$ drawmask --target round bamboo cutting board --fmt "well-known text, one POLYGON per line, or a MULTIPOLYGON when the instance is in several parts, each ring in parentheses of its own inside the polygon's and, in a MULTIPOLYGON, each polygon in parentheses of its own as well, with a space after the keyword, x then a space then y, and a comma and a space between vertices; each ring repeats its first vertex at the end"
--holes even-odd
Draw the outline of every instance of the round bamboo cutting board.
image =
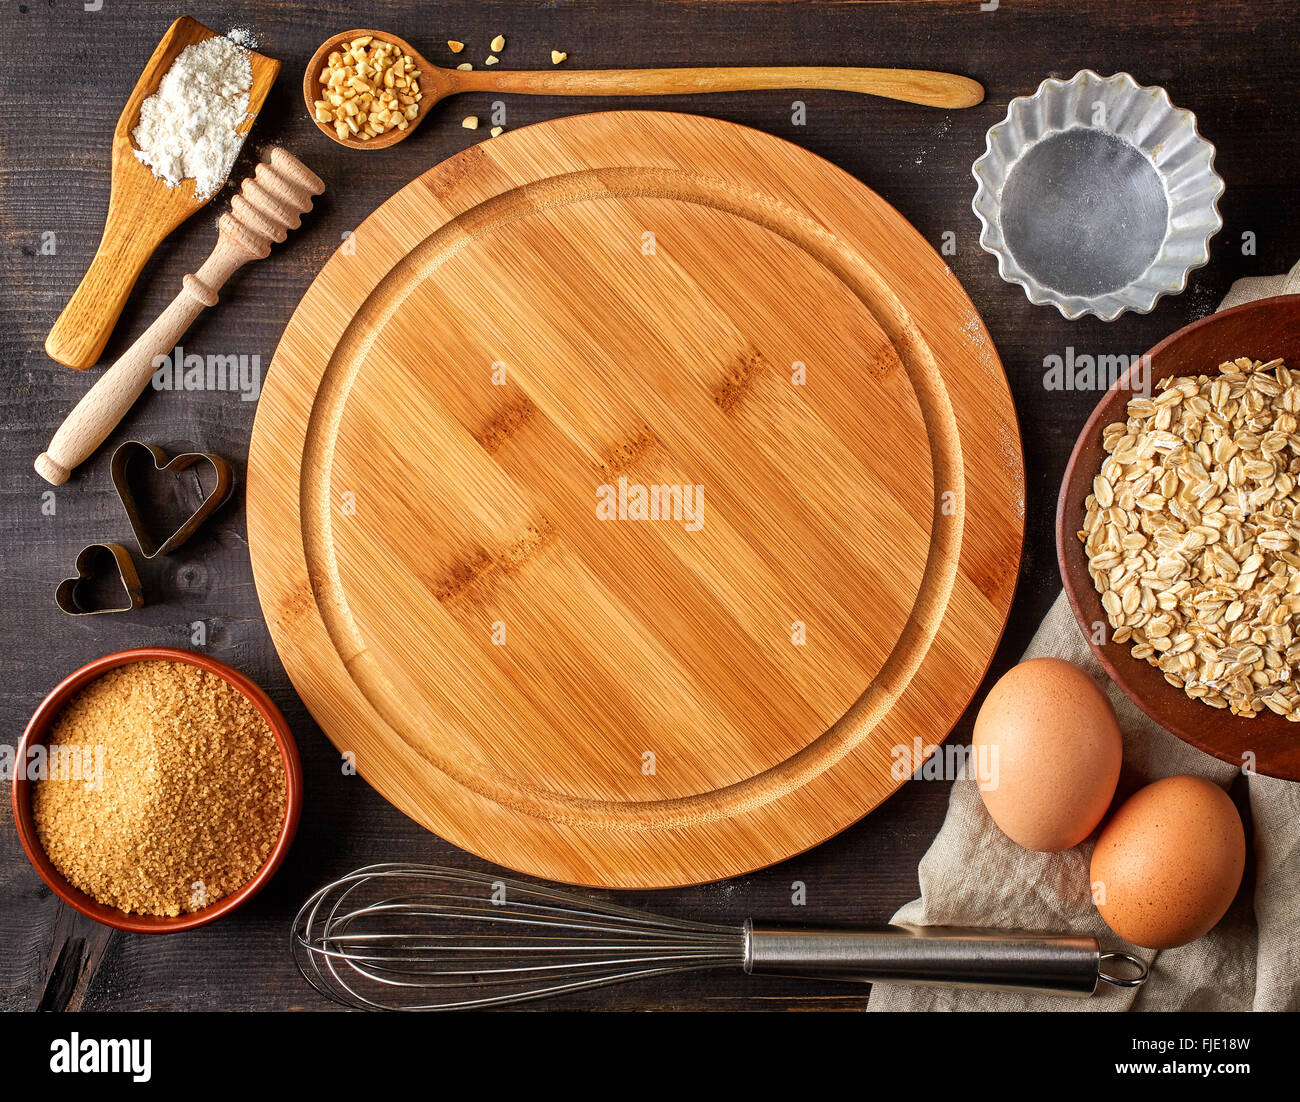
POLYGON ((913 747, 940 743, 967 704, 992 658, 1014 590, 1023 533, 1023 472, 1017 424, 1001 365, 980 319, 949 269, 902 217, 865 186, 816 156, 776 138, 719 121, 656 111, 589 114, 529 127, 467 149, 403 188, 362 224, 319 274, 286 329, 262 395, 249 461, 248 518, 255 582, 279 653, 300 695, 333 742, 392 803, 452 843, 518 871, 579 884, 632 888, 680 885, 737 875, 797 853, 839 832, 889 796, 918 763, 913 747))

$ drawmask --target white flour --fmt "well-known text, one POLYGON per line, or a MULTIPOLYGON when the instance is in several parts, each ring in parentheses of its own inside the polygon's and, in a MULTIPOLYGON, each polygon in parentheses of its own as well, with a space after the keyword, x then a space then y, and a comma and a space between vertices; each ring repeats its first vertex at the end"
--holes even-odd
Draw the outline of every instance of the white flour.
POLYGON ((243 137, 236 129, 247 117, 252 74, 247 52, 225 37, 215 37, 185 48, 168 70, 155 93, 143 101, 139 124, 132 133, 136 156, 172 188, 185 179, 194 179, 196 199, 207 199, 223 185, 242 146, 243 137))
POLYGON ((255 51, 259 45, 258 38, 251 27, 243 26, 232 27, 225 36, 239 46, 255 51))

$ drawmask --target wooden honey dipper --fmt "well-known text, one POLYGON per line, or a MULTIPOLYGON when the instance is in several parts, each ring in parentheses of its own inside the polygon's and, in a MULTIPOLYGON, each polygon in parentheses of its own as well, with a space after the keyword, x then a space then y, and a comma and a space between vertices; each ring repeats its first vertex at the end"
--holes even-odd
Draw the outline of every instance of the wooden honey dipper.
POLYGON ((173 349, 201 311, 217 303, 218 293, 232 274, 246 263, 269 256, 272 243, 284 242, 289 230, 299 227, 301 215, 312 209, 312 197, 324 191, 324 183, 295 157, 276 146, 232 198, 231 210, 219 219, 219 238, 210 255, 194 274, 185 275, 181 292, 131 346, 102 376, 69 414, 35 464, 36 471, 51 484, 64 484, 74 468, 86 460, 114 429, 139 396, 154 374, 156 357, 173 349))

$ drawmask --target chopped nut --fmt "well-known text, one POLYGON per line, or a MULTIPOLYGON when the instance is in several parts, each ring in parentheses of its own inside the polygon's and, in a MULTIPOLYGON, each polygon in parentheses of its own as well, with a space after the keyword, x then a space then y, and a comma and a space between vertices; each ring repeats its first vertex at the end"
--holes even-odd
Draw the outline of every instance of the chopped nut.
POLYGON ((498 53, 503 50, 506 41, 503 35, 498 34, 490 41, 490 48, 494 53, 498 53))
POLYGON ((478 128, 479 124, 479 120, 477 116, 471 116, 473 115, 465 117, 462 121, 462 127, 466 129, 474 130, 478 128))
POLYGON ((567 52, 552 50, 551 53, 551 60, 553 65, 557 65, 567 59, 567 52))
POLYGON ((465 45, 463 42, 454 40, 448 40, 447 45, 450 51, 454 53, 459 53, 464 49, 465 45))
POLYGON ((499 63, 499 58, 493 55, 489 55, 484 62, 485 66, 491 66, 499 63))
POLYGON ((467 62, 466 63, 462 63, 457 66, 457 69, 461 71, 468 71, 472 70, 472 64, 467 62))
POLYGON ((504 131, 504 127, 500 126, 496 126, 491 129, 490 133, 492 137, 498 136, 504 131))
POLYGON ((364 141, 397 127, 414 116, 403 110, 411 100, 418 101, 421 96, 418 79, 421 73, 397 45, 369 36, 361 36, 347 44, 345 49, 333 51, 317 79, 324 87, 321 98, 314 103, 315 119, 323 125, 332 125, 336 134, 343 139, 354 136, 364 141))

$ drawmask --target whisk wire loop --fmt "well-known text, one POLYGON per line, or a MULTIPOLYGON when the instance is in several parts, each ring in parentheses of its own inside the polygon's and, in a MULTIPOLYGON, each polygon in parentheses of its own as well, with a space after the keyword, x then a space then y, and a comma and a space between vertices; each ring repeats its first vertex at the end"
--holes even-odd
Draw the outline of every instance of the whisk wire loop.
POLYGON ((743 929, 650 915, 598 899, 586 900, 547 887, 486 874, 428 866, 388 863, 365 867, 323 887, 306 901, 295 919, 291 941, 298 969, 313 987, 335 1001, 359 1009, 435 1010, 497 1006, 646 977, 710 968, 741 967, 745 955, 743 929))

